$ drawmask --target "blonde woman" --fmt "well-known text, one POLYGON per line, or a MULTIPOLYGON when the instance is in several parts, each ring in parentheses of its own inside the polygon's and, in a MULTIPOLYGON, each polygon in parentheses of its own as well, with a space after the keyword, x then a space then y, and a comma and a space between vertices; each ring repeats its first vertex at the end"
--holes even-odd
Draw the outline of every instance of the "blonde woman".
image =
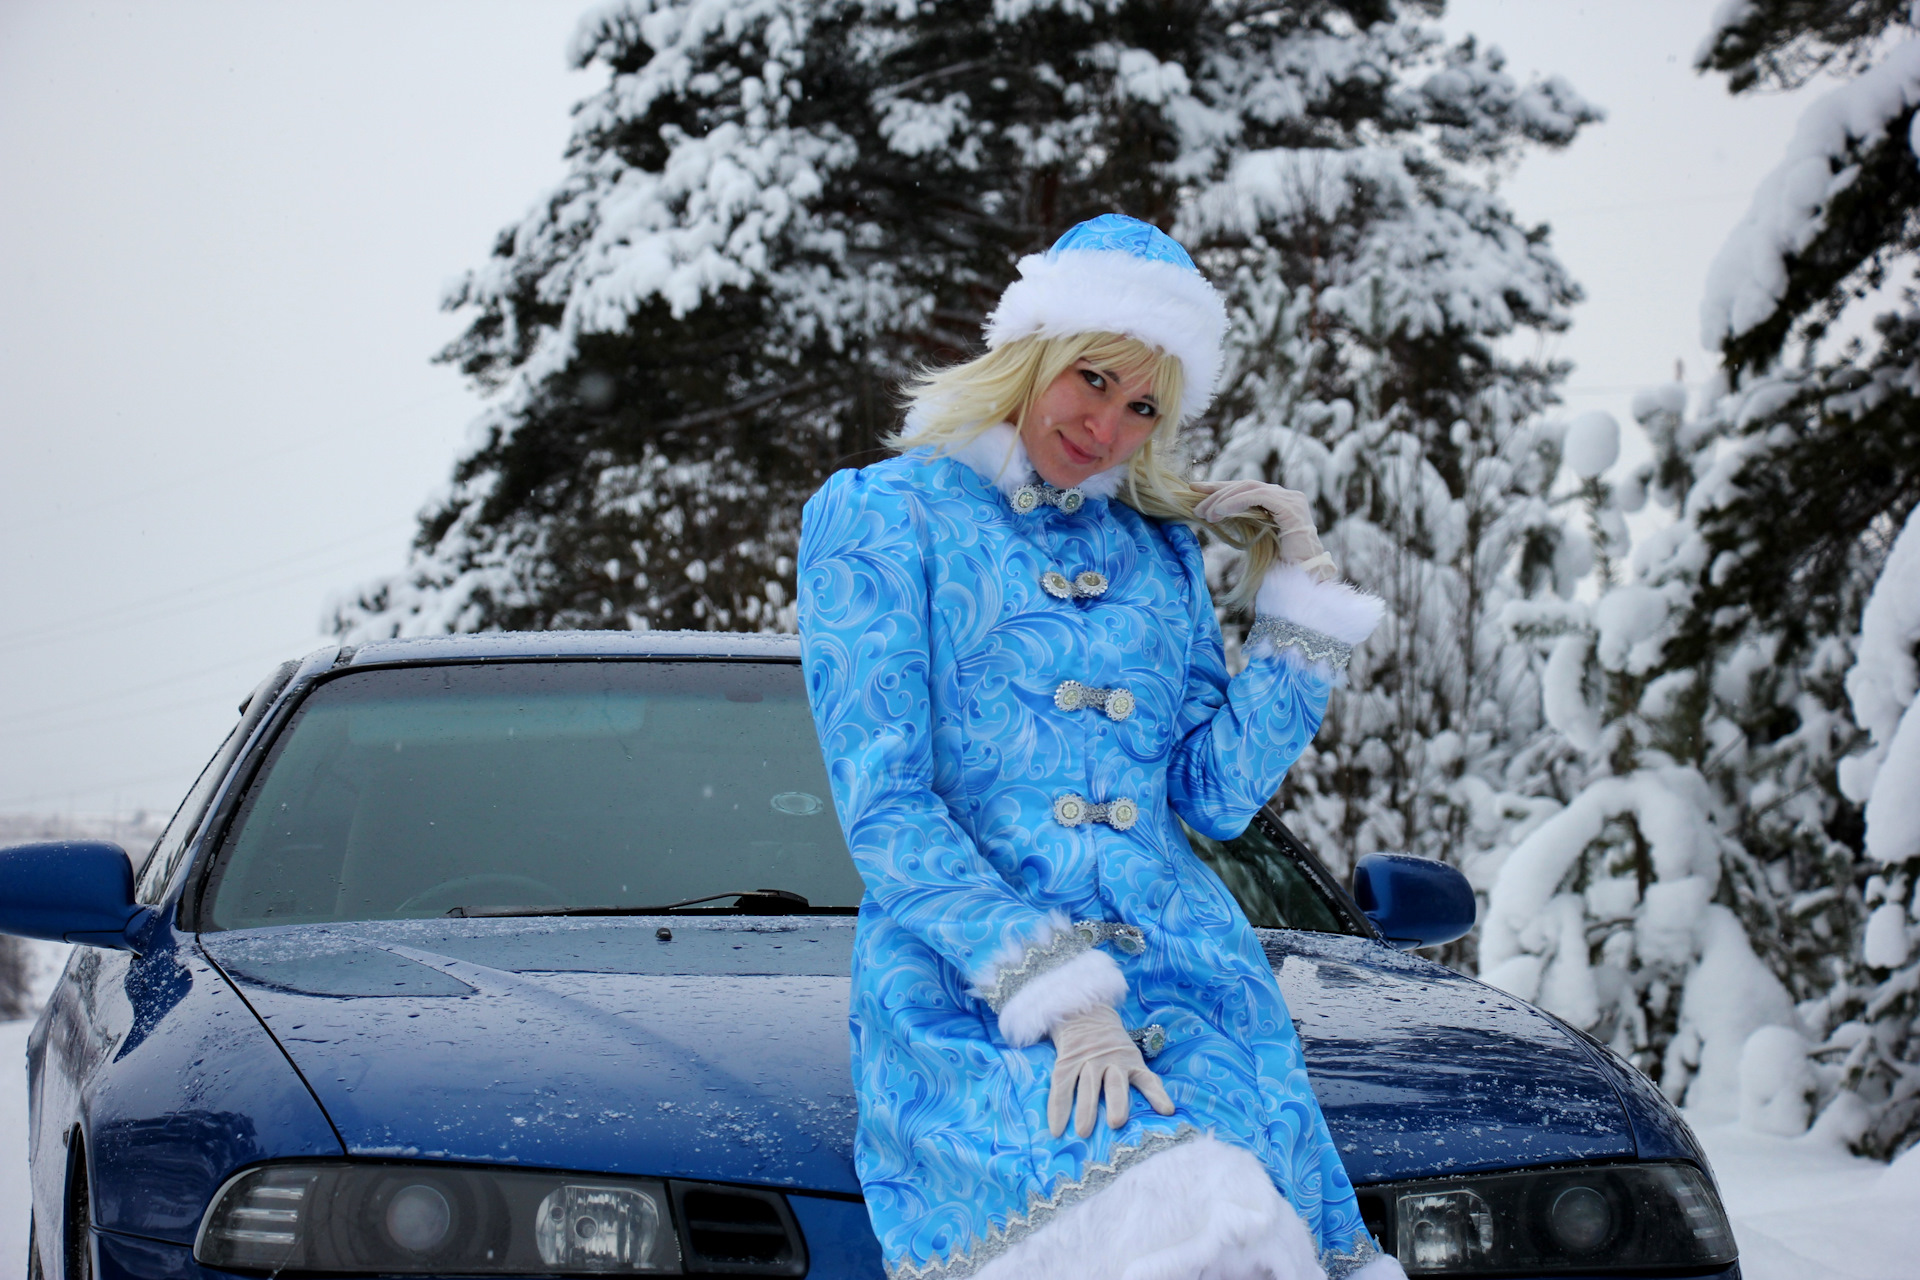
POLYGON ((891 1279, 1376 1280, 1404 1275, 1370 1238, 1312 1092, 1287 1008, 1242 910, 1191 850, 1175 817, 1219 839, 1238 835, 1315 733, 1349 650, 1378 623, 1381 603, 1337 582, 1301 495, 1262 483, 1191 484, 1173 467, 1177 430, 1208 403, 1221 361, 1225 306, 1182 248, 1151 225, 1110 214, 1072 228, 1048 253, 1025 259, 987 326, 988 355, 920 381, 893 459, 833 477, 806 506, 799 562, 800 626, 807 685, 840 819, 867 889, 857 927, 851 1023, 859 1119, 855 1161, 891 1279), (1234 603, 1255 605, 1246 670, 1230 680, 1192 522, 1207 522, 1247 555, 1234 603))

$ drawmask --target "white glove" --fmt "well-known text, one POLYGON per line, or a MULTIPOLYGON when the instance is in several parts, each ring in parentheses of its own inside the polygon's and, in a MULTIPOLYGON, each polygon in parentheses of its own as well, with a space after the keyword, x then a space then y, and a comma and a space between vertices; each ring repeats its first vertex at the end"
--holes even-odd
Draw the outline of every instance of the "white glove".
POLYGON ((1159 1076, 1147 1068, 1140 1051, 1122 1025, 1114 1007, 1102 1004, 1089 1011, 1060 1020, 1050 1034, 1057 1053, 1048 1102, 1048 1123, 1053 1136, 1061 1137, 1078 1101, 1076 1132, 1082 1138, 1091 1136, 1100 1099, 1104 1091, 1109 1127, 1120 1129, 1131 1115, 1130 1088, 1138 1088, 1157 1113, 1171 1116, 1175 1110, 1159 1076))
POLYGON ((1227 482, 1193 481, 1191 487, 1208 495, 1196 505, 1195 516, 1212 524, 1257 508, 1268 513, 1280 533, 1280 562, 1301 566, 1318 581, 1327 581, 1338 576, 1333 560, 1321 544, 1314 527, 1309 500, 1300 492, 1258 481, 1244 480, 1227 482))

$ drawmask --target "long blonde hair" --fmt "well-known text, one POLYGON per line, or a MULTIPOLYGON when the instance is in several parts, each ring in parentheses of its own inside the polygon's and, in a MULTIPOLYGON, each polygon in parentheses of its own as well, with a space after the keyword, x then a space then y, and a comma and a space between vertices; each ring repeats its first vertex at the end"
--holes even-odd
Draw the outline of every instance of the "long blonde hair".
MULTIPOLYGON (((1082 358, 1127 377, 1150 371, 1154 396, 1163 411, 1152 433, 1127 464, 1118 496, 1143 515, 1197 525, 1194 508, 1205 495, 1188 483, 1178 442, 1184 371, 1178 358, 1126 335, 1094 332, 1054 338, 1032 335, 1013 340, 969 362, 922 372, 903 391, 910 409, 904 427, 882 441, 899 452, 921 447, 948 454, 1002 421, 1022 429, 1031 404, 1060 375, 1082 358)), ((1247 555, 1243 571, 1226 600, 1234 606, 1249 606, 1269 567, 1279 559, 1279 531, 1265 513, 1256 511, 1204 527, 1247 555)))

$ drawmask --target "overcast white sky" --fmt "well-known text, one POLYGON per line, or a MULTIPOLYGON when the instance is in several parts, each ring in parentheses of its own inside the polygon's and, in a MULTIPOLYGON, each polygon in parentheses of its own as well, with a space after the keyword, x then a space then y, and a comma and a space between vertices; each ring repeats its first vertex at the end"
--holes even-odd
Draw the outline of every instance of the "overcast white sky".
MULTIPOLYGON (((566 68, 563 49, 586 0, 284 0, 268 3, 77 4, 73 0, 0 0, 0 559, 0 813, 169 811, 233 718, 234 703, 279 659, 317 646, 330 596, 401 566, 417 509, 444 482, 479 405, 455 375, 429 359, 462 326, 436 307, 441 289, 560 175, 570 105, 596 82, 566 68)), ((1564 154, 1528 158, 1503 186, 1522 218, 1554 224, 1553 244, 1589 293, 1574 328, 1549 349, 1576 362, 1567 407, 1624 410, 1633 389, 1671 378, 1678 359, 1695 382, 1711 367, 1697 340, 1696 304, 1707 265, 1757 180, 1776 160, 1802 103, 1777 96, 1736 102, 1688 68, 1714 0, 1455 0, 1445 25, 1503 47, 1517 73, 1560 73, 1611 114, 1564 154)))

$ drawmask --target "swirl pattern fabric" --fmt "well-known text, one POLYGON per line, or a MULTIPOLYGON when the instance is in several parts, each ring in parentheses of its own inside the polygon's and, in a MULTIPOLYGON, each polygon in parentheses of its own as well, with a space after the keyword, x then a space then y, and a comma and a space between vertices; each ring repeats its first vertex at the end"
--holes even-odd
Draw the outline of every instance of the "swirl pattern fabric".
POLYGON ((1259 1158, 1329 1257, 1372 1244, 1313 1093, 1287 1008, 1239 905, 1191 849, 1174 816, 1217 838, 1238 835, 1319 727, 1330 689, 1327 674, 1284 654, 1258 658, 1231 680, 1193 533, 1096 497, 1071 513, 1046 504, 1017 515, 1001 492, 960 461, 918 452, 833 477, 806 506, 798 574, 804 674, 840 820, 867 890, 857 925, 851 1012, 853 1068, 861 1112, 854 1159, 891 1275, 966 1276, 985 1242, 1007 1244, 1029 1208, 1138 1149, 1198 1131, 1243 1148, 1259 1158), (1052 1045, 1012 1048, 978 991, 1009 956, 1051 939, 1061 919, 1132 926, 1144 943, 1137 954, 1103 942, 1128 981, 1119 1015, 1129 1029, 1159 1026, 1166 1042, 1153 1061, 1177 1107, 1163 1118, 1138 1101, 1125 1128, 1053 1138, 1046 1119, 1052 1045), (1099 803, 1131 797, 1140 815, 1127 829, 1056 822, 1053 804, 1065 792, 1099 803), (1054 693, 1067 680, 1132 692, 1134 708, 1124 720, 1059 708, 1054 693), (1110 583, 1100 596, 1060 598, 1044 590, 1043 575, 1090 570, 1110 583))

